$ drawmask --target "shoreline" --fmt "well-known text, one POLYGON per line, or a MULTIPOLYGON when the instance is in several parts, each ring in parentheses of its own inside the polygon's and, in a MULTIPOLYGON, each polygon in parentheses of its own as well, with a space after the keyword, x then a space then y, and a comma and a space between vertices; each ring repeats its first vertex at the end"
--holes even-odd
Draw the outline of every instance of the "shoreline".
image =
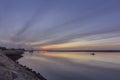
POLYGON ((48 80, 44 78, 40 73, 36 73, 34 70, 33 72, 31 68, 30 70, 28 67, 22 65, 15 61, 21 58, 23 56, 21 55, 25 53, 22 51, 19 52, 14 50, 10 51, 4 50, 6 51, 0 51, 0 80, 48 80), (17 56, 17 57, 14 56, 18 55, 17 56), (13 56, 15 57, 12 57, 13 56))

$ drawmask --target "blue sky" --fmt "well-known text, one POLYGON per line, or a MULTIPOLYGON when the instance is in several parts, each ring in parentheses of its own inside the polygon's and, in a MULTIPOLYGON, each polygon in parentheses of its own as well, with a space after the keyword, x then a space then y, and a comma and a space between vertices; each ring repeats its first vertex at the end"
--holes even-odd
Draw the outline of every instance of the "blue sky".
POLYGON ((29 48, 50 49, 120 49, 120 4, 119 6, 120 2, 119 0, 0 0, 0 44, 1 46, 12 47, 16 47, 20 48, 22 47, 29 48))

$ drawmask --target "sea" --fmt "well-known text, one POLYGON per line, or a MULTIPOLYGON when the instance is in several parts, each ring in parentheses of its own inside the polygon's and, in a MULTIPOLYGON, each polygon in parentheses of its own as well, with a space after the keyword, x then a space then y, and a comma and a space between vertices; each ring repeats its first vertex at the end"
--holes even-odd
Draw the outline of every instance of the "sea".
POLYGON ((120 52, 99 52, 93 53, 96 55, 91 55, 91 52, 50 52, 42 51, 40 52, 36 52, 32 53, 26 52, 20 60, 19 58, 19 63, 30 68, 34 71, 41 74, 43 76, 48 80, 120 80, 120 52))

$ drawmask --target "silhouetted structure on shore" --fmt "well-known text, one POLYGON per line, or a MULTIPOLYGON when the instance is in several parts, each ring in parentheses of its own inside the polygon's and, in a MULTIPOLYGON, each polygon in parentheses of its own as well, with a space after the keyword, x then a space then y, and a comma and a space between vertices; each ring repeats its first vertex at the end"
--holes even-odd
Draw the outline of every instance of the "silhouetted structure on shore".
POLYGON ((8 49, 4 47, 0 47, 0 50, 4 51, 2 50, 6 50, 8 49))

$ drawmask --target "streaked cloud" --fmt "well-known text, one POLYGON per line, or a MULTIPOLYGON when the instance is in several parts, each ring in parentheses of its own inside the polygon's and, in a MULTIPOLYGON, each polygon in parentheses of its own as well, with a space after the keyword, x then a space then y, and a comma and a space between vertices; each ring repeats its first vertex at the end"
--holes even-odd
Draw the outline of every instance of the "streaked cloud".
POLYGON ((86 0, 72 0, 66 1, 62 0, 58 1, 54 0, 49 1, 49 0, 43 1, 45 0, 25 0, 27 1, 22 0, 18 1, 19 0, 12 0, 9 4, 8 2, 10 1, 6 0, 1 0, 0 3, 0 32, 0 45, 10 47, 26 47, 37 48, 35 47, 44 48, 49 48, 56 49, 54 48, 61 49, 59 48, 72 49, 81 49, 85 48, 89 49, 91 45, 97 46, 92 48, 100 48, 99 45, 103 48, 103 45, 107 47, 109 43, 106 43, 107 40, 110 41, 111 47, 112 47, 115 43, 118 48, 118 46, 115 41, 117 40, 117 44, 119 39, 120 33, 120 22, 119 24, 120 18, 120 9, 119 11, 120 5, 119 6, 120 1, 118 0, 90 0, 92 1, 86 0), (102 45, 98 43, 100 43, 105 43, 102 45))

